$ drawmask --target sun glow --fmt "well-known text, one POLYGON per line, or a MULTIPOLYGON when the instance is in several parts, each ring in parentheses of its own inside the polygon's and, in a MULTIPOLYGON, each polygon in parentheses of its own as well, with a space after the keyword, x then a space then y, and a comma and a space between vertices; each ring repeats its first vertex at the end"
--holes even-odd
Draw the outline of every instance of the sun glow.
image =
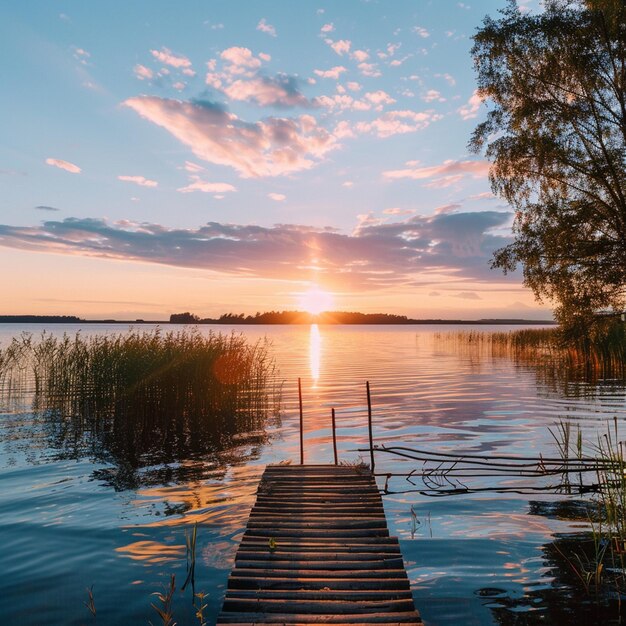
POLYGON ((298 300, 299 309, 300 308, 313 315, 318 315, 323 312, 331 309, 333 304, 333 298, 330 293, 322 290, 316 285, 314 285, 307 291, 300 294, 298 300))

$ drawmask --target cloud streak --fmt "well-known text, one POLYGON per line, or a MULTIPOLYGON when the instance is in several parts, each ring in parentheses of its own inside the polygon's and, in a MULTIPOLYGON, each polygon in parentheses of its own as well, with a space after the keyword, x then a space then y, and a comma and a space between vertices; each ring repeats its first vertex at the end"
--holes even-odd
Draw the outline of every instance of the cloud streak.
POLYGON ((142 176, 135 176, 121 175, 117 177, 121 181, 130 182, 136 184, 140 186, 149 187, 158 187, 158 182, 153 180, 147 179, 142 176))
POLYGON ((444 212, 430 216, 414 215, 400 222, 366 215, 350 235, 333 229, 285 224, 268 227, 211 222, 194 229, 170 228, 157 224, 122 221, 112 223, 92 218, 68 218, 61 221, 45 221, 39 226, 28 227, 0 225, 0 246, 26 250, 88 256, 163 264, 263 279, 302 280, 303 272, 312 270, 330 286, 339 289, 375 290, 395 285, 419 285, 429 276, 448 276, 451 281, 493 281, 495 276, 488 268, 488 260, 495 249, 511 241, 493 232, 511 222, 508 212, 483 211, 468 213, 444 212))
POLYGON ((49 165, 66 171, 74 174, 78 174, 82 171, 80 167, 70 162, 61 159, 53 158, 47 158, 45 162, 49 165))
POLYGON ((420 167, 413 167, 411 161, 411 167, 403 169, 384 171, 383 175, 385 178, 393 180, 406 178, 418 180, 434 179, 435 187, 437 182, 442 183, 440 186, 448 186, 444 184, 448 180, 456 182, 466 175, 470 175, 474 178, 482 178, 487 177, 489 170, 489 162, 481 160, 475 161, 467 160, 463 161, 453 160, 446 160, 440 165, 420 167))

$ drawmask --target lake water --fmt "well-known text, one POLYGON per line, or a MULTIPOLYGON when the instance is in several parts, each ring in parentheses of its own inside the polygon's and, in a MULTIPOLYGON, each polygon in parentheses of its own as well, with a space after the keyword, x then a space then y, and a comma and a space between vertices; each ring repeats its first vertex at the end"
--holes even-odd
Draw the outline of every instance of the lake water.
MULTIPOLYGON (((455 330, 455 326, 243 327, 230 329, 221 325, 212 330, 242 332, 253 341, 267 336, 283 382, 282 415, 252 432, 243 432, 203 454, 181 452, 168 464, 138 462, 96 437, 76 440, 60 420, 43 419, 17 403, 0 405, 0 622, 17 626, 95 624, 83 602, 87 600, 86 588, 93 586, 98 625, 159 623, 150 603, 174 573, 179 587, 186 575, 185 535, 198 522, 196 589, 207 593, 209 623, 213 624, 264 465, 299 458, 297 380, 301 376, 304 400, 306 462, 332 462, 330 410, 336 408, 340 461, 356 461, 367 444, 366 380, 371 381, 375 441, 443 452, 492 455, 555 456, 556 447, 548 429, 561 419, 580 425, 587 440, 604 430, 615 415, 621 431, 626 417, 626 387, 617 381, 559 382, 530 367, 466 351, 459 354, 434 339, 434 333, 455 330)), ((614 605, 602 606, 581 596, 566 563, 560 562, 561 547, 590 528, 560 496, 483 493, 429 498, 402 478, 392 478, 387 487, 397 493, 383 497, 391 532, 399 536, 417 608, 428 626, 513 624, 607 623, 618 616, 614 605)), ((377 471, 399 473, 421 468, 420 464, 378 452, 377 471)), ((176 592, 174 610, 179 626, 194 623, 190 591, 176 592)), ((22 331, 40 333, 42 326, 0 325, 0 345, 22 331)), ((125 331, 125 326, 85 325, 83 334, 125 331)), ((48 326, 52 333, 75 333, 79 326, 48 326)), ((477 478, 471 485, 489 487, 489 479, 477 478)))

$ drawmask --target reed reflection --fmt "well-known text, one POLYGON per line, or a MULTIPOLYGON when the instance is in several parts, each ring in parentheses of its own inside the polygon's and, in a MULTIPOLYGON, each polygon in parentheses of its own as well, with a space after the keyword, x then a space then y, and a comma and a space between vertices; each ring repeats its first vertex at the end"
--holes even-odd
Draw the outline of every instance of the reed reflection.
POLYGON ((317 324, 312 324, 310 328, 310 339, 309 343, 310 347, 309 352, 310 369, 313 382, 313 388, 316 388, 320 376, 321 360, 321 346, 322 344, 321 335, 317 324))
POLYGON ((131 332, 119 335, 59 338, 44 334, 39 340, 24 334, 0 354, 0 398, 14 387, 13 381, 27 370, 34 384, 33 419, 48 449, 54 450, 56 458, 90 458, 109 466, 95 470, 93 476, 118 490, 201 480, 214 468, 231 466, 257 457, 268 438, 266 427, 270 418, 278 416, 279 400, 274 388, 275 371, 265 343, 250 343, 241 335, 201 334, 195 331, 162 334, 158 329, 152 332, 131 332))

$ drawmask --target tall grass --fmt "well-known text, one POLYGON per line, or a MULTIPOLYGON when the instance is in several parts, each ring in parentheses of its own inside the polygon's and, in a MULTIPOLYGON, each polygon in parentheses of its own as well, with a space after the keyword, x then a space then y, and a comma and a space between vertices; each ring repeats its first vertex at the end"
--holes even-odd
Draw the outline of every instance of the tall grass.
POLYGON ((513 358, 516 362, 531 365, 540 365, 558 367, 563 372, 575 377, 587 379, 608 378, 626 378, 626 324, 612 320, 599 320, 585 335, 577 337, 568 336, 558 328, 523 329, 505 332, 469 331, 460 331, 444 333, 436 333, 435 339, 439 346, 450 348, 458 352, 475 353, 485 356, 513 358))
POLYGON ((45 431, 55 447, 65 449, 69 457, 89 449, 91 456, 128 468, 199 458, 223 450, 241 434, 258 431, 267 417, 276 414, 280 400, 273 363, 266 342, 249 343, 242 335, 203 334, 192 329, 166 333, 157 330, 150 332, 131 331, 125 334, 84 336, 80 334, 60 337, 44 334, 37 338, 27 334, 17 338, 0 351, 0 394, 5 397, 28 387, 32 394, 35 413, 45 421, 45 431))
MULTIPOLYGON (((598 460, 596 491, 594 495, 595 513, 589 516, 589 522, 591 526, 591 541, 571 550, 569 555, 557 550, 582 584, 586 592, 598 595, 615 592, 619 595, 626 593, 626 459, 623 441, 619 440, 617 417, 612 425, 608 425, 605 433, 600 433, 595 442, 584 442, 598 460)), ((583 443, 579 432, 576 443, 572 441, 569 425, 561 422, 556 429, 551 430, 562 458, 581 456, 583 443)))

